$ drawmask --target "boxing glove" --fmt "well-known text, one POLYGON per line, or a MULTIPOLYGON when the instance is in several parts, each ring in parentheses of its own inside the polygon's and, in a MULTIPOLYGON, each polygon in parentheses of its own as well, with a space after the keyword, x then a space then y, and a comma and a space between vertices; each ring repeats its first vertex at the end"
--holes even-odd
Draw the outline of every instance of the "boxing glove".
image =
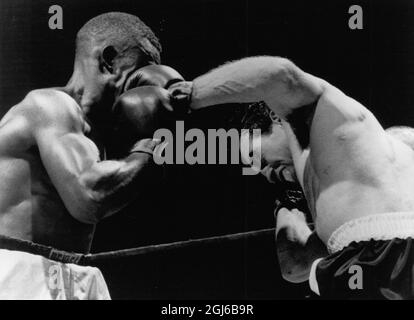
POLYGON ((193 82, 183 81, 178 82, 174 82, 167 88, 170 94, 170 98, 173 105, 177 107, 174 108, 185 114, 191 113, 192 107, 191 109, 192 100, 193 86, 193 82))
POLYGON ((123 92, 125 92, 133 88, 141 86, 158 86, 167 89, 173 84, 179 82, 184 81, 184 79, 177 71, 172 68, 168 66, 162 65, 148 65, 133 72, 128 78, 125 84, 123 92))
MULTIPOLYGON (((127 80, 124 88, 124 92, 136 87, 145 86, 156 86, 161 87, 167 89, 174 85, 178 83, 185 83, 184 79, 177 71, 172 68, 168 66, 162 65, 148 65, 137 70, 130 76, 129 76, 127 80)), ((175 115, 177 118, 181 118, 189 113, 189 100, 187 100, 170 95, 171 103, 174 109, 175 115)))
POLYGON ((127 91, 117 99, 113 107, 114 127, 112 149, 116 156, 124 156, 137 140, 148 138, 152 138, 155 131, 160 128, 166 127, 168 122, 173 116, 173 108, 170 102, 170 96, 168 91, 158 86, 142 86, 127 91))
POLYGON ((274 178, 275 183, 279 184, 280 188, 275 203, 275 208, 274 212, 275 218, 281 208, 285 208, 289 210, 297 209, 306 214, 307 221, 309 222, 309 227, 313 228, 312 218, 305 195, 301 187, 298 183, 287 181, 283 175, 283 170, 277 170, 273 173, 278 176, 274 178))

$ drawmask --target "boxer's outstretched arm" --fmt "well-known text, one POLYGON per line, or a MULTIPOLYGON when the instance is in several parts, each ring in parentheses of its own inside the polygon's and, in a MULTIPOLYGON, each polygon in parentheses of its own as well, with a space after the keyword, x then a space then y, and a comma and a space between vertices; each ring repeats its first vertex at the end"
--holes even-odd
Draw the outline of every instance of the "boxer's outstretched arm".
POLYGON ((42 162, 49 176, 70 214, 78 220, 85 223, 96 223, 103 218, 125 207, 134 197, 144 169, 151 160, 151 156, 144 153, 133 153, 126 158, 118 161, 100 161, 99 153, 94 143, 83 134, 83 127, 84 122, 77 106, 68 104, 66 100, 62 100, 58 92, 50 95, 52 96, 31 99, 29 108, 31 115, 32 132, 39 151, 42 162))
POLYGON ((273 109, 278 116, 283 117, 290 113, 294 109, 311 103, 317 100, 323 91, 324 81, 302 71, 290 61, 284 58, 264 56, 246 58, 233 62, 228 63, 213 70, 206 74, 196 78, 193 82, 191 105, 191 109, 199 109, 213 105, 229 103, 247 103, 261 101, 265 101, 269 107, 273 109))

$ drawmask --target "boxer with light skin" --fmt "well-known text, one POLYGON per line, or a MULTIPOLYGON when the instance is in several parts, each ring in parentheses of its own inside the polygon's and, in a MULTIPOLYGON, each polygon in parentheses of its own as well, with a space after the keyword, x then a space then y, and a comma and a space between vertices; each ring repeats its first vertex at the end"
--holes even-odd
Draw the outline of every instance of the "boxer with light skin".
POLYGON ((272 113, 265 104, 261 102, 249 106, 244 117, 241 121, 244 128, 249 130, 243 130, 241 142, 246 144, 240 146, 240 151, 243 163, 247 164, 260 163, 261 165, 260 172, 270 183, 274 183, 281 178, 292 183, 297 182, 292 159, 284 130, 283 130, 281 120, 272 113), (261 134, 256 136, 249 133, 250 130, 259 129, 261 134))
POLYGON ((193 110, 229 103, 249 103, 263 101, 281 119, 281 123, 273 124, 270 133, 262 136, 262 155, 265 170, 277 166, 293 163, 297 179, 305 194, 315 225, 315 231, 311 232, 302 213, 297 210, 280 209, 277 218, 277 245, 283 277, 292 282, 301 282, 310 278, 311 289, 327 298, 367 297, 372 298, 413 298, 411 269, 414 263, 412 258, 402 260, 397 257, 414 257, 411 242, 414 235, 414 151, 411 147, 414 141, 413 128, 385 131, 371 111, 324 80, 306 73, 286 58, 262 56, 247 58, 225 64, 189 82, 178 84, 170 89, 173 96, 188 100, 193 110), (364 279, 364 291, 352 291, 348 284, 349 277, 348 268, 354 264, 363 265, 364 279))
MULTIPOLYGON (((166 68, 153 69, 160 63, 161 46, 153 32, 137 17, 123 13, 108 13, 93 18, 83 26, 77 34, 75 59, 73 75, 65 87, 40 89, 29 92, 23 100, 9 110, 0 122, 0 235, 16 239, 25 240, 70 252, 89 253, 96 223, 119 211, 138 196, 139 187, 149 181, 156 167, 152 160, 152 152, 160 142, 152 139, 151 131, 144 136, 133 135, 127 153, 120 160, 105 160, 105 148, 114 124, 113 105, 128 94, 127 90, 137 84, 138 79, 152 85, 134 93, 142 100, 133 105, 143 109, 142 119, 130 119, 136 126, 147 125, 150 114, 155 120, 154 110, 163 108, 162 103, 168 96, 168 91, 159 87, 161 78, 170 81, 169 74, 160 75, 166 68), (149 83, 153 74, 156 80, 154 84, 149 83)), ((2 287, 4 281, 9 284, 16 280, 16 288, 20 287, 18 278, 11 265, 10 274, 0 274, 0 290, 4 299, 14 295, 2 287)), ((33 262, 27 264, 27 272, 38 273, 33 271, 40 266, 33 262)), ((41 295, 49 290, 42 291, 38 297, 34 288, 30 298, 50 298, 41 295)), ((19 292, 25 295, 30 289, 19 292)), ((15 298, 23 298, 16 293, 15 298)), ((5 253, 0 246, 1 255, 5 253)))

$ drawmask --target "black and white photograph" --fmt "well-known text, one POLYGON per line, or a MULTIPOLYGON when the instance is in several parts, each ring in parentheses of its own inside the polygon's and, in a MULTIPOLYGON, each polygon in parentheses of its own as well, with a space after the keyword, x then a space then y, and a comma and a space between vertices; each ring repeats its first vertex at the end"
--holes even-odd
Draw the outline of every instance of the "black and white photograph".
POLYGON ((259 318, 257 301, 275 302, 283 300, 414 300, 414 0, 148 0, 0 0, 0 300, 132 300, 142 304, 159 301, 152 311, 154 319, 259 318))

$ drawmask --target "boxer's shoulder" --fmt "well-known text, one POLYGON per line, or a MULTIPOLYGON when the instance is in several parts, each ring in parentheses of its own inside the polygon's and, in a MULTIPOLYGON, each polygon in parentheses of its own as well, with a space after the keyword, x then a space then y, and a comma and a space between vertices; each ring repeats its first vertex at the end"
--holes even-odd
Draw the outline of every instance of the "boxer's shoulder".
POLYGON ((46 126, 50 127, 51 126, 55 127, 58 126, 68 128, 77 131, 82 129, 85 121, 80 107, 69 95, 61 91, 54 89, 35 89, 37 90, 30 91, 16 109, 15 113, 22 115, 30 121, 33 125, 42 127, 46 126))

